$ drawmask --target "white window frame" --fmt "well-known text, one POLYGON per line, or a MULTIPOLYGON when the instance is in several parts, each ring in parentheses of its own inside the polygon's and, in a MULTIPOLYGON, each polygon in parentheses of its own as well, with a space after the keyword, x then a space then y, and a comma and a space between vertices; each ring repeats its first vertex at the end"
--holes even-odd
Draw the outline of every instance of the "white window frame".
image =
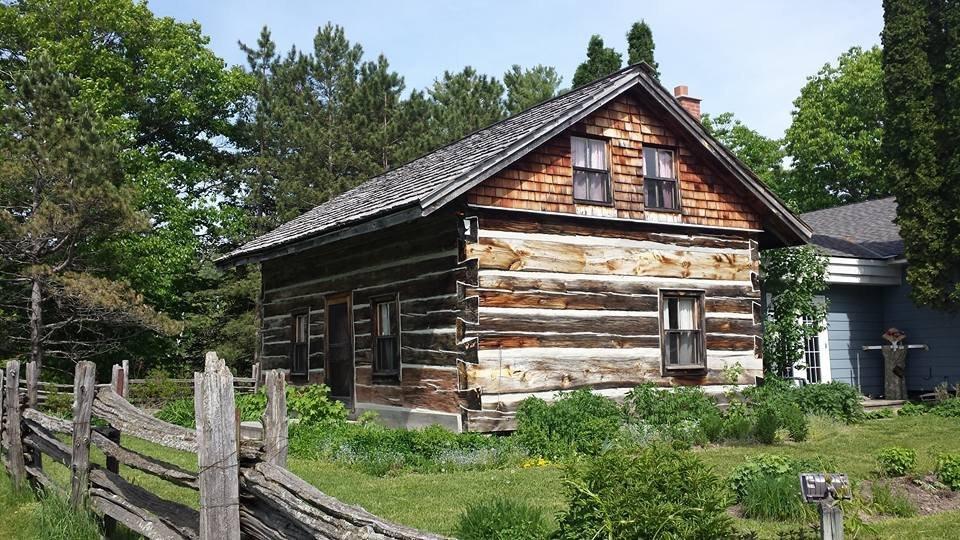
MULTIPOLYGON (((821 378, 820 383, 827 383, 832 381, 829 342, 829 335, 827 321, 824 321, 823 329, 816 335, 818 347, 821 378)), ((805 365, 801 367, 793 366, 792 371, 793 376, 807 380, 807 369, 805 365)), ((825 296, 815 296, 815 302, 821 305, 825 304, 825 296)), ((806 343, 804 346, 804 358, 806 355, 806 343)))

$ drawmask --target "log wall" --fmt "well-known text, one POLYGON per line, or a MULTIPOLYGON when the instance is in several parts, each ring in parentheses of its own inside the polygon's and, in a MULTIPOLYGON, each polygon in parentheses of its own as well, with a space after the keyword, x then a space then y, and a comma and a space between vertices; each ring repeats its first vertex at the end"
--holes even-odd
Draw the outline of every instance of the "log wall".
POLYGON ((749 203, 750 199, 736 181, 718 173, 702 158, 691 151, 691 147, 666 123, 646 105, 630 95, 623 95, 468 192, 468 202, 478 205, 574 214, 583 214, 641 220, 681 222, 686 224, 757 229, 761 228, 759 215, 749 203), (614 205, 610 207, 574 203, 573 196, 570 138, 573 134, 606 138, 608 142, 614 205), (682 214, 646 211, 644 207, 642 149, 645 144, 669 148, 675 151, 682 209, 682 214))
POLYGON ((460 342, 476 348, 474 355, 465 354, 461 367, 464 388, 467 430, 511 429, 513 413, 521 400, 530 395, 553 396, 556 392, 586 387, 622 393, 643 382, 653 381, 662 386, 683 385, 721 386, 730 383, 725 367, 742 366, 738 384, 752 384, 762 372, 757 275, 759 264, 756 238, 745 232, 696 231, 685 234, 666 233, 650 225, 617 223, 476 209, 477 235, 466 239, 462 248, 465 259, 476 261, 476 274, 468 274, 472 281, 461 283, 458 292, 465 302, 476 301, 476 314, 458 323, 460 342), (707 370, 686 376, 664 373, 660 357, 659 289, 696 289, 705 291, 707 370))
POLYGON ((464 280, 466 269, 459 265, 457 216, 443 211, 417 221, 264 262, 262 267, 264 284, 262 361, 264 370, 290 368, 292 313, 307 311, 310 317, 309 353, 310 382, 324 382, 324 299, 329 295, 351 293, 355 360, 355 403, 427 409, 460 414, 457 392, 459 385, 458 360, 460 356, 456 342, 456 321, 460 308, 456 294, 456 282, 464 280), (401 339, 401 384, 374 383, 372 379, 373 348, 370 300, 378 296, 399 294, 401 339))

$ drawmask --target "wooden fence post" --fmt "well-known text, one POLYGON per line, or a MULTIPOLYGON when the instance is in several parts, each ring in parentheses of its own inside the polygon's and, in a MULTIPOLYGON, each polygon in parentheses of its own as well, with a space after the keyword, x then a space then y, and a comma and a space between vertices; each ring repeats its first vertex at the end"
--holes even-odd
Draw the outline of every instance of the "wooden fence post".
POLYGON ((129 387, 130 373, 129 364, 129 360, 123 360, 122 362, 123 380, 122 391, 118 394, 125 399, 129 398, 128 397, 129 387))
POLYGON ((6 429, 8 453, 8 464, 16 489, 20 489, 23 485, 26 475, 21 428, 19 385, 19 371, 20 363, 16 360, 12 360, 7 363, 6 370, 6 385, 5 389, 6 405, 6 429))
POLYGON ((255 394, 259 391, 260 387, 261 365, 258 361, 252 365, 252 377, 254 382, 253 387, 253 393, 255 394))
POLYGON ((89 450, 90 446, 92 406, 96 390, 95 381, 95 363, 87 361, 78 362, 75 370, 71 466, 71 486, 70 505, 75 508, 82 508, 88 498, 90 461, 89 450))
POLYGON ((205 372, 194 374, 195 400, 195 415, 197 428, 198 478, 200 497, 200 527, 199 536, 201 540, 223 539, 236 540, 240 539, 238 444, 239 440, 232 374, 215 352, 208 352, 205 361, 205 372))
POLYGON ((264 460, 275 465, 285 468, 287 463, 288 435, 287 410, 284 373, 279 370, 271 370, 266 372, 264 385, 267 399, 266 409, 263 417, 264 433, 264 460))
POLYGON ((27 401, 27 407, 37 409, 38 398, 39 372, 35 361, 30 361, 26 366, 27 401))

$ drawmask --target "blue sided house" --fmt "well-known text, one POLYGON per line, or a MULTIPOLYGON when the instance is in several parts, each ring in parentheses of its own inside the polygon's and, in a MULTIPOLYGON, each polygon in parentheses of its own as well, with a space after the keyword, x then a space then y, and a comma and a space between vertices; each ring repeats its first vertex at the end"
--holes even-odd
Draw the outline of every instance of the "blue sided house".
POLYGON ((857 387, 866 396, 884 397, 884 360, 877 346, 890 344, 881 336, 893 326, 907 335, 903 343, 913 347, 907 350, 905 375, 907 393, 912 396, 932 391, 936 385, 947 381, 951 386, 960 383, 960 316, 914 305, 909 296, 910 288, 905 279, 904 243, 895 224, 896 200, 892 197, 806 213, 801 217, 813 230, 812 244, 828 259, 828 311, 826 329, 805 344, 805 368, 794 375, 805 377, 810 382, 842 381, 857 387))

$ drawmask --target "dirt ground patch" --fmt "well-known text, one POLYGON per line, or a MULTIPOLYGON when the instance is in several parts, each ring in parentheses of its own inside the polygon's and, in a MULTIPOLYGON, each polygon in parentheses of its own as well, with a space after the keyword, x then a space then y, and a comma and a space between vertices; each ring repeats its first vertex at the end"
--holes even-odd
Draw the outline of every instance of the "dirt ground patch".
POLYGON ((889 485, 892 491, 905 494, 914 505, 921 516, 936 514, 947 511, 960 509, 960 492, 952 491, 936 480, 933 475, 922 477, 907 477, 868 481, 863 481, 862 492, 865 498, 872 497, 873 484, 882 483, 889 485))

